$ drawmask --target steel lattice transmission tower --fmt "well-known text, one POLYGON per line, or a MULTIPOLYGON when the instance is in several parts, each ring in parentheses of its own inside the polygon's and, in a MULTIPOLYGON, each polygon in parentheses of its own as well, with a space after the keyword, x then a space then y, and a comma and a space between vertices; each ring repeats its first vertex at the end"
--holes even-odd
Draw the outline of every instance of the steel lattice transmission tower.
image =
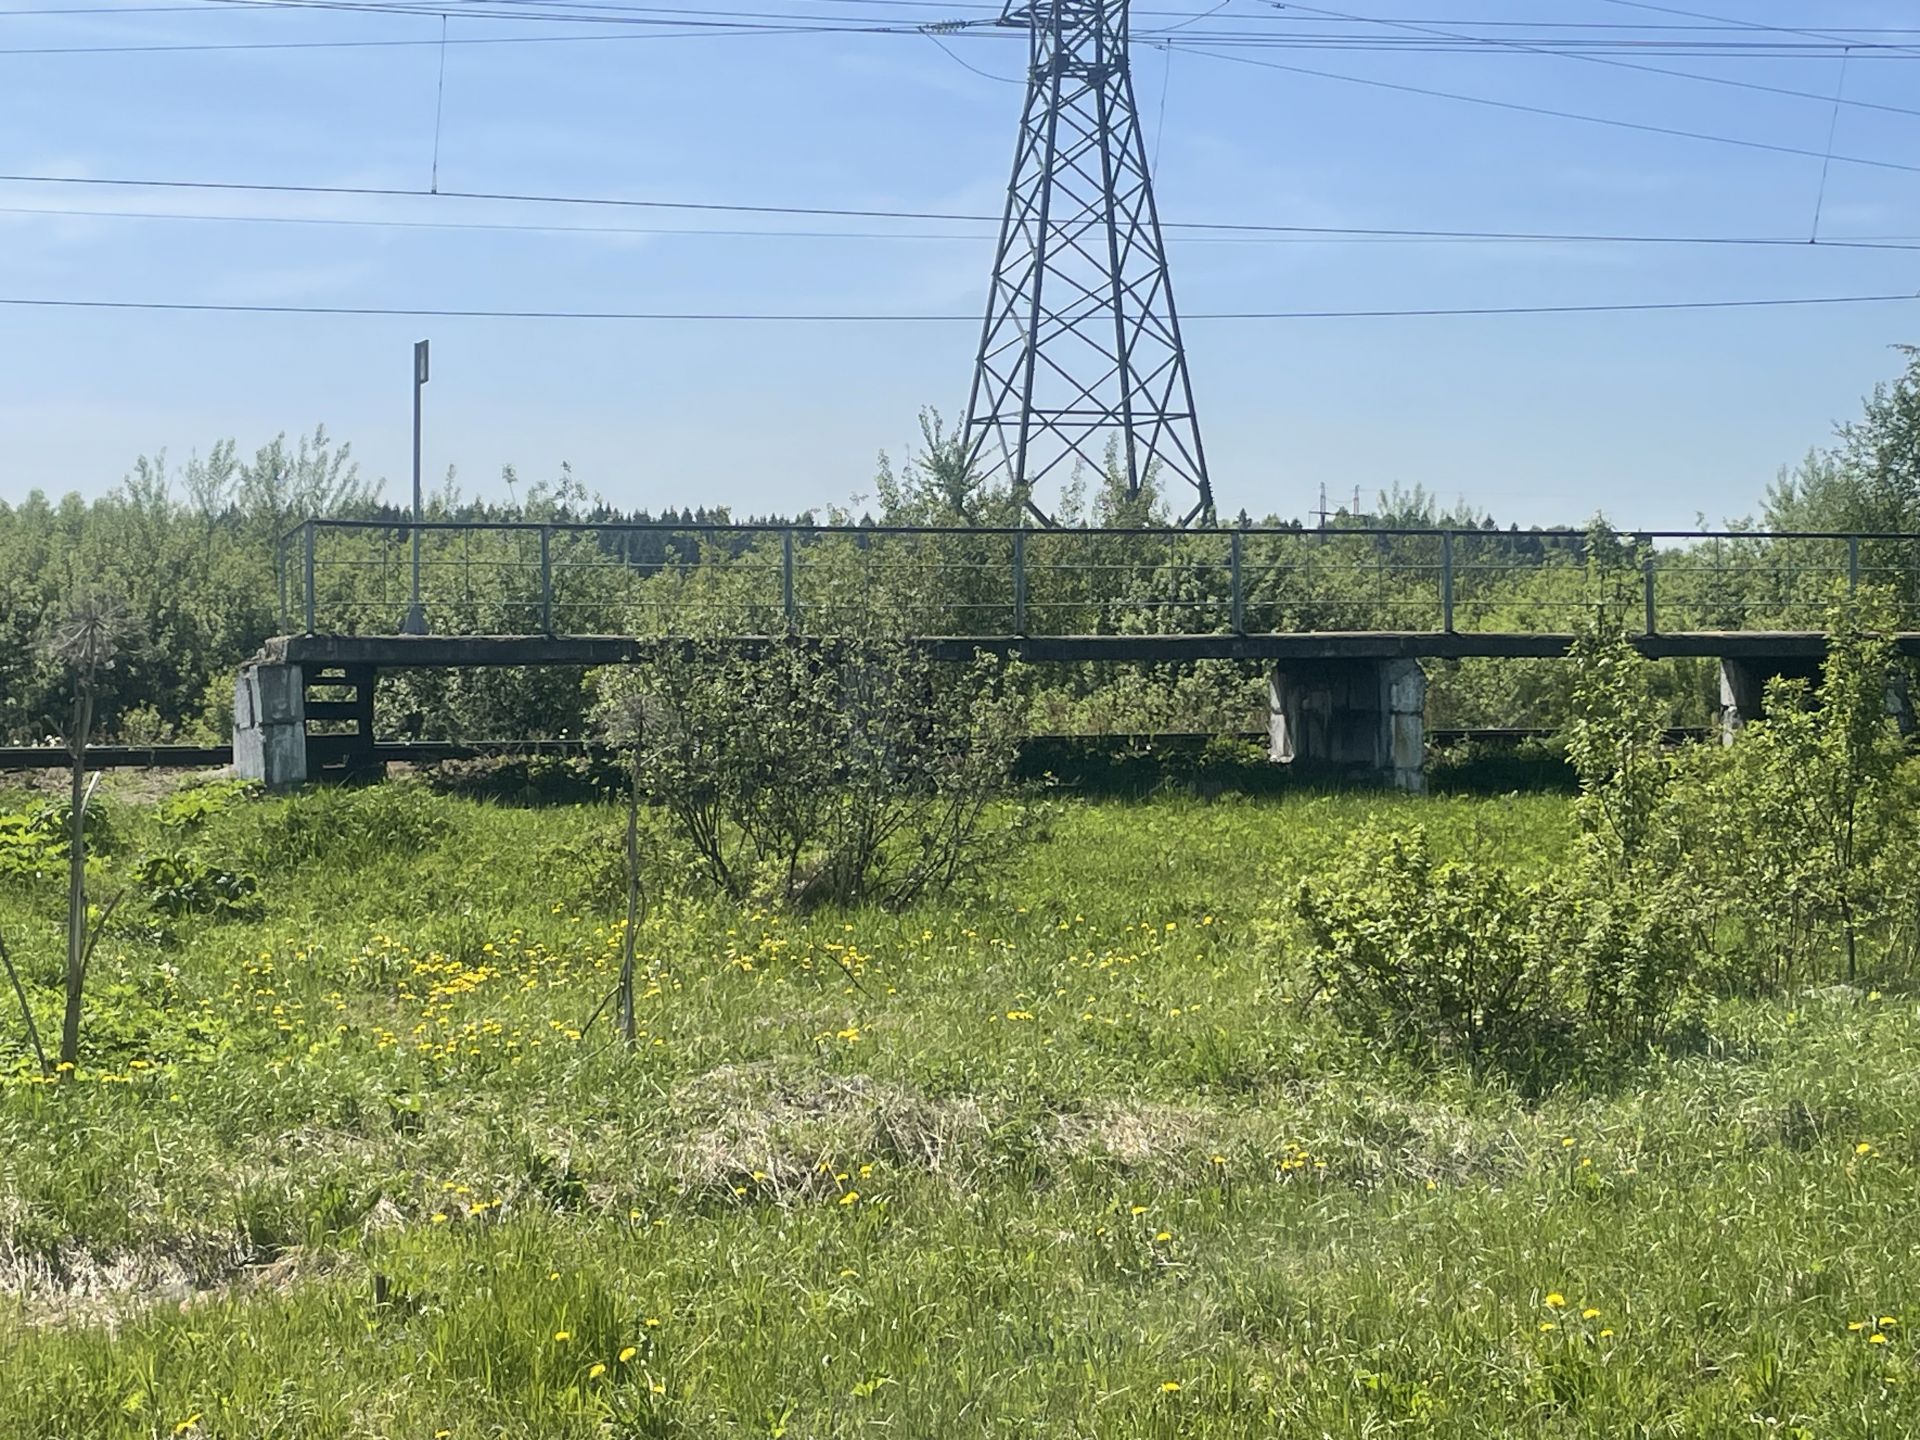
POLYGON ((1150 465, 1169 491, 1183 480, 1194 490, 1184 521, 1213 514, 1213 502, 1130 72, 1127 0, 1035 0, 1001 19, 1031 29, 1029 78, 968 411, 967 455, 985 478, 1005 474, 1029 511, 1045 522, 1034 488, 1050 474, 1079 460, 1101 471, 1109 436, 1117 436, 1129 494, 1135 496, 1150 465))

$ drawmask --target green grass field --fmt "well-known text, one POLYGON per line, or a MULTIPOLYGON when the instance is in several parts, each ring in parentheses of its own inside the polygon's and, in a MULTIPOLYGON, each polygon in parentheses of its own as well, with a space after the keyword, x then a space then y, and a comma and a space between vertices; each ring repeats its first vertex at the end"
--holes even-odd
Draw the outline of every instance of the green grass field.
MULTIPOLYGON (((1898 1436, 1920 1432, 1920 1375, 1906 1321, 1920 1282, 1919 1010, 1904 993, 1838 989, 1713 1010, 1705 1045, 1649 1059, 1617 1084, 1525 1101, 1495 1085, 1399 1069, 1330 1027, 1302 988, 1290 893, 1372 811, 1422 821, 1443 853, 1543 862, 1570 841, 1566 801, 1362 796, 1060 805, 1041 842, 983 896, 903 913, 782 917, 657 895, 643 927, 639 1047, 629 1053, 595 1012, 619 962, 617 812, 486 807, 403 785, 243 804, 169 831, 148 802, 115 802, 116 871, 169 844, 262 876, 264 918, 164 920, 130 899, 95 959, 92 1059, 70 1085, 34 1079, 10 994, 0 995, 0 1350, 0 1435, 44 1437, 1131 1436, 1898 1436)), ((0 920, 54 1030, 61 888, 58 876, 0 883, 0 920)))

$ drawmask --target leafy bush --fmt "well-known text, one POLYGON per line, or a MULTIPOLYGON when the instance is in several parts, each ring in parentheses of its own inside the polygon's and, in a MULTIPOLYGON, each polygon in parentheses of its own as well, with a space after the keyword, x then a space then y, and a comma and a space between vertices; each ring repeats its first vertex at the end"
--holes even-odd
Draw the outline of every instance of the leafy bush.
POLYGON ((256 919, 264 912, 256 876, 209 864, 183 851, 149 856, 136 867, 135 878, 152 910, 175 919, 193 915, 233 918, 256 919))
POLYGON ((164 828, 176 830, 194 830, 210 819, 226 813, 253 793, 255 788, 250 782, 239 780, 215 780, 208 783, 183 787, 159 801, 154 810, 154 819, 164 828))
POLYGON ((29 815, 14 813, 0 814, 0 877, 16 879, 33 879, 52 872, 64 864, 66 852, 64 835, 39 824, 29 815))
POLYGON ((1545 921, 1552 904, 1538 887, 1519 884, 1502 868, 1434 861, 1423 828, 1395 834, 1370 826, 1357 835, 1330 874, 1301 882, 1294 904, 1314 943, 1313 965, 1320 993, 1343 1023, 1417 1059, 1460 1057, 1478 1074, 1493 1070, 1522 1074, 1538 1071, 1543 1056, 1564 1043, 1572 1022, 1556 983, 1556 953, 1545 921))
POLYGON ((1825 973, 1852 982, 1866 957, 1916 959, 1915 916, 1920 913, 1920 877, 1910 861, 1920 840, 1920 776, 1887 712, 1887 696, 1898 675, 1892 647, 1885 638, 1862 629, 1859 615, 1840 610, 1830 620, 1833 637, 1818 688, 1798 679, 1777 679, 1767 687, 1765 716, 1743 725, 1723 754, 1693 757, 1676 791, 1674 824, 1687 868, 1713 907, 1724 950, 1722 974, 1731 989, 1777 989, 1825 973))
MULTIPOLYGON (((20 812, 0 812, 0 878, 31 879, 50 873, 65 865, 68 853, 68 817, 71 811, 65 801, 46 801, 20 812)), ((87 848, 91 854, 110 854, 117 848, 118 836, 108 807, 96 800, 87 807, 86 820, 87 848)))
POLYGON ((822 647, 792 640, 750 655, 737 646, 706 642, 663 652, 644 669, 607 673, 602 713, 613 737, 633 747, 635 784, 646 799, 661 809, 707 879, 736 899, 756 894, 781 905, 901 904, 975 874, 1017 835, 1020 827, 990 824, 989 805, 1008 791, 1017 735, 1016 709, 1004 693, 1005 666, 990 659, 936 673, 933 661, 900 640, 872 639, 822 647))

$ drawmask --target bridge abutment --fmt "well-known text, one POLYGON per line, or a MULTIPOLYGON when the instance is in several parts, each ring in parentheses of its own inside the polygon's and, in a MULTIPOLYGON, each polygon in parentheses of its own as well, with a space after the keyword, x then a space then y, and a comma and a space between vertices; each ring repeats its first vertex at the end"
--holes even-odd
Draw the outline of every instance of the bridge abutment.
POLYGON ((1379 777, 1401 790, 1423 791, 1426 785, 1424 715, 1427 680, 1417 660, 1399 659, 1334 659, 1283 662, 1269 672, 1269 753, 1275 762, 1379 777))

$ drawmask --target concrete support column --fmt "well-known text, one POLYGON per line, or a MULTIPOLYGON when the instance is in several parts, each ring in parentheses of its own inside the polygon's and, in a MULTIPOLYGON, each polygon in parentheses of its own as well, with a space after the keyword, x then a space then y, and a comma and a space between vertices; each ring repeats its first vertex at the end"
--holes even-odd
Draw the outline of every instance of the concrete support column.
MULTIPOLYGON (((1765 690, 1768 684, 1779 678, 1803 679, 1816 691, 1821 683, 1821 664, 1803 656, 1783 656, 1772 658, 1746 659, 1722 658, 1720 662, 1720 715, 1723 743, 1731 744, 1737 732, 1746 722, 1764 717, 1765 690)), ((1889 686, 1889 714, 1896 714, 1894 694, 1889 686)))
POLYGON ((1287 662, 1275 667, 1269 678, 1269 753, 1274 762, 1374 775, 1403 790, 1424 791, 1424 708, 1427 679, 1417 662, 1406 659, 1384 660, 1334 660, 1287 662))
POLYGON ((250 663, 242 667, 236 680, 233 743, 235 772, 242 778, 258 781, 275 790, 289 789, 305 783, 308 777, 304 676, 297 665, 250 663))
POLYGON ((1902 737, 1911 737, 1916 731, 1916 715, 1913 695, 1908 673, 1904 666, 1896 662, 1888 678, 1886 697, 1887 713, 1895 722, 1902 737))
POLYGON ((1736 734, 1747 722, 1762 717, 1764 687, 1774 673, 1772 667, 1745 660, 1722 658, 1719 663, 1720 697, 1720 721, 1723 743, 1731 745, 1736 734))

